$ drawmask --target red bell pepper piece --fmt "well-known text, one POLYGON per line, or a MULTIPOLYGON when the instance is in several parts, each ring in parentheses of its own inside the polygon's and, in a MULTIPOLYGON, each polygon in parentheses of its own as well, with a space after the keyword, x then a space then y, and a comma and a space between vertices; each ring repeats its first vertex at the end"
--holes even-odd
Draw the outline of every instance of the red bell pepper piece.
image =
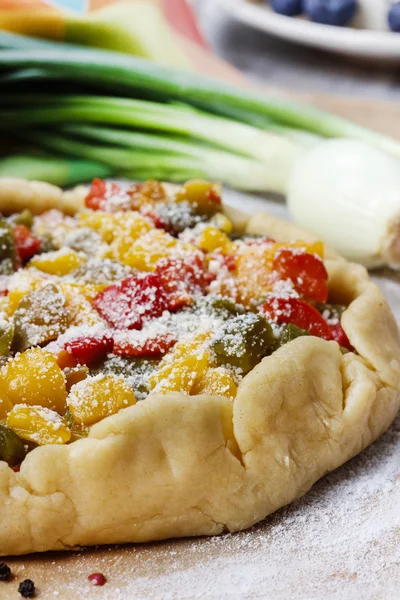
MULTIPOLYGON (((128 193, 133 197, 138 194, 145 198, 151 202, 157 202, 166 200, 167 194, 163 184, 156 180, 150 180, 131 186, 128 193)), ((143 204, 141 202, 140 206, 143 204)))
POLYGON ((293 297, 283 298, 285 297, 271 297, 261 308, 261 312, 265 313, 267 318, 280 324, 287 323, 293 324, 304 330, 309 331, 312 335, 323 338, 327 340, 331 340, 332 336, 330 328, 326 321, 315 307, 303 300, 293 297))
POLYGON ((248 246, 260 245, 265 244, 272 244, 277 242, 274 239, 267 236, 260 237, 262 238, 247 239, 245 243, 248 246))
POLYGON ((207 191, 206 194, 208 200, 209 200, 217 206, 215 207, 222 207, 222 199, 221 194, 216 187, 216 186, 211 185, 207 191))
POLYGON ((101 338, 82 337, 67 343, 65 346, 66 351, 76 359, 79 364, 83 364, 87 366, 91 366, 97 363, 108 354, 113 351, 113 340, 110 338, 105 336, 101 338))
POLYGON ((329 325, 330 330, 331 334, 331 338, 337 342, 341 346, 351 351, 354 350, 347 336, 340 323, 338 323, 334 325, 329 325))
POLYGON ((222 268, 226 268, 227 270, 232 272, 236 270, 237 264, 236 257, 232 255, 226 255, 219 252, 215 252, 208 256, 212 260, 216 260, 222 268))
POLYGON ((125 357, 148 358, 156 358, 165 355, 168 351, 177 341, 175 337, 171 334, 164 334, 148 338, 142 341, 129 340, 129 336, 124 340, 114 339, 114 354, 125 357))
POLYGON ((116 284, 111 285, 98 294, 93 301, 93 305, 102 317, 106 320, 108 324, 118 329, 125 329, 129 330, 142 328, 144 320, 160 316, 164 311, 169 309, 168 297, 158 273, 150 273, 143 276, 131 276, 116 284))
POLYGON ((155 211, 149 208, 144 209, 146 210, 141 211, 142 215, 150 219, 154 226, 158 229, 162 229, 167 232, 171 231, 170 230, 170 227, 164 222, 159 214, 155 211))
POLYGON ((107 182, 99 178, 95 178, 92 183, 90 190, 86 197, 85 202, 86 207, 93 210, 99 210, 109 212, 113 212, 130 208, 130 197, 127 191, 117 184, 112 182, 107 182), (117 196, 122 201, 117 203, 113 205, 111 200, 117 196))
POLYGON ((33 236, 29 228, 23 225, 16 225, 13 229, 13 235, 18 255, 21 261, 22 262, 26 262, 31 258, 39 251, 41 243, 39 239, 33 236))
POLYGON ((168 296, 169 310, 176 310, 191 303, 193 299, 193 294, 197 292, 203 293, 211 281, 215 279, 215 275, 211 274, 207 269, 203 257, 199 254, 194 254, 182 259, 168 258, 159 261, 156 268, 156 273, 160 279, 168 296))
POLYGON ((131 186, 127 192, 130 199, 130 206, 131 210, 139 210, 146 215, 149 210, 149 218, 156 213, 152 213, 151 206, 158 202, 165 202, 169 198, 164 187, 159 181, 149 180, 142 183, 131 186))
POLYGON ((293 284, 294 289, 306 300, 324 303, 328 298, 328 275, 326 269, 322 260, 316 256, 297 249, 288 249, 280 249, 276 254, 273 260, 273 267, 272 280, 290 280, 293 284))
POLYGON ((206 268, 202 257, 196 254, 184 259, 162 259, 157 265, 155 272, 144 275, 128 277, 120 283, 109 286, 95 297, 93 304, 96 309, 109 325, 118 329, 141 329, 145 320, 158 317, 166 310, 177 310, 191 303, 193 293, 204 290, 214 277, 206 268))

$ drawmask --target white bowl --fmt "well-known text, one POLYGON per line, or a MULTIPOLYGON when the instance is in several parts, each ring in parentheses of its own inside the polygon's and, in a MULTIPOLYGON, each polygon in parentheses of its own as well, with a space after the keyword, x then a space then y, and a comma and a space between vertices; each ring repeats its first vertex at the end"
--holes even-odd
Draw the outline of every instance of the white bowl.
POLYGON ((248 0, 218 0, 229 14, 235 19, 280 38, 312 47, 327 50, 332 52, 366 58, 400 60, 400 33, 396 33, 386 30, 387 6, 390 0, 361 0, 360 11, 354 23, 355 27, 336 27, 314 23, 302 17, 289 17, 277 14, 265 3, 255 3, 248 0), (363 29, 359 27, 374 26, 376 29, 363 29))

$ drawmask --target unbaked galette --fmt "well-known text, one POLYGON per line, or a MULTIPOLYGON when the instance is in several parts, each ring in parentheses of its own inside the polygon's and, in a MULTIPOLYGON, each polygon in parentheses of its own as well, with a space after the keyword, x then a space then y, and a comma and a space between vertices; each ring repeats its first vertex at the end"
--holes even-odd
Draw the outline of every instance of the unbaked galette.
POLYGON ((216 534, 246 528, 306 492, 316 480, 360 451, 388 427, 399 408, 400 350, 396 325, 383 296, 362 268, 333 255, 324 258, 324 245, 290 225, 266 215, 247 216, 223 208, 219 185, 194 180, 177 189, 152 181, 135 185, 94 180, 89 190, 62 191, 42 183, 0 179, 0 377, 0 554, 15 554, 105 543, 139 542, 181 536, 216 534))

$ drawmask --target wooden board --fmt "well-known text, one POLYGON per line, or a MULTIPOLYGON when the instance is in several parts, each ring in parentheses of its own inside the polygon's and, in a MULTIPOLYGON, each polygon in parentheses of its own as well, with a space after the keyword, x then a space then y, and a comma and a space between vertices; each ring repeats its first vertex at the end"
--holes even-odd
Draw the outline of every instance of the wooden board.
POLYGON ((397 103, 390 101, 336 95, 331 94, 295 92, 284 89, 265 86, 267 93, 290 100, 295 100, 332 113, 389 136, 394 137, 400 140, 400 107, 397 103))
MULTIPOLYGON (((39 600, 79 600, 84 599, 111 600, 242 599, 305 600, 322 597, 326 600, 342 598, 370 600, 395 598, 400 585, 400 553, 398 539, 400 528, 400 470, 395 457, 400 451, 400 420, 376 444, 316 485, 308 495, 293 505, 280 511, 250 531, 218 538, 168 541, 155 544, 91 549, 74 553, 55 553, 7 559, 14 576, 9 583, 0 582, 0 599, 14 600, 20 597, 17 591, 18 583, 25 578, 31 578, 37 584, 39 600), (109 579, 104 587, 94 588, 86 578, 93 572, 101 572, 109 579)), ((295 97, 386 133, 400 137, 400 110, 397 106, 387 103, 312 94, 295 97)), ((400 308, 400 287, 385 279, 384 284, 395 309, 400 308)), ((285 97, 295 96, 286 92, 285 97)))
POLYGON ((400 139, 400 109, 399 105, 393 102, 373 101, 364 99, 317 95, 314 96, 310 94, 305 97, 305 101, 324 109, 349 119, 355 122, 385 134, 400 139))

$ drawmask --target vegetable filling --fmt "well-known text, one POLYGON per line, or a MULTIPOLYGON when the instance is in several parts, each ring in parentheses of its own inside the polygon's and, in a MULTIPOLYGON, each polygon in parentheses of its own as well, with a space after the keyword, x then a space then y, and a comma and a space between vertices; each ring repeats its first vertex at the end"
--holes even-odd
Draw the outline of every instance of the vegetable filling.
POLYGON ((266 357, 299 336, 310 335, 337 341, 344 351, 352 349, 339 320, 345 307, 328 304, 328 277, 323 261, 323 244, 304 242, 279 243, 267 237, 238 234, 223 211, 220 186, 202 180, 189 181, 174 193, 156 181, 126 186, 95 179, 86 198, 86 207, 73 218, 53 210, 34 217, 27 211, 0 219, 0 458, 16 469, 28 452, 37 445, 70 443, 88 435, 91 425, 156 393, 180 392, 187 395, 214 394, 234 399, 241 379, 266 357))

